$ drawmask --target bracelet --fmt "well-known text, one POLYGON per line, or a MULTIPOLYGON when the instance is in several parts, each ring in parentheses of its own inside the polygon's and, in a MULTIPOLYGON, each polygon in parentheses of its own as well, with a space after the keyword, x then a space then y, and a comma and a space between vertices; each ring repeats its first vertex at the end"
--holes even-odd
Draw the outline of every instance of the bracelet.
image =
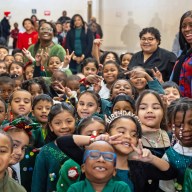
POLYGON ((79 82, 86 86, 91 84, 85 79, 87 78, 84 78, 79 81, 79 82))
POLYGON ((89 144, 90 144, 94 142, 95 142, 97 135, 97 131, 93 131, 91 137, 90 135, 89 144))

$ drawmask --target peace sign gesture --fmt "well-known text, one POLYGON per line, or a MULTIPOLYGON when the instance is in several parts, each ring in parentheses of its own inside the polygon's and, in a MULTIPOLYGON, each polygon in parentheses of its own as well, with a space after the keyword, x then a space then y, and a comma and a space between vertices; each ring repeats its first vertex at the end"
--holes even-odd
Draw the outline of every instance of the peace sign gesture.
POLYGON ((64 58, 64 66, 62 67, 66 68, 70 62, 72 57, 74 53, 74 50, 70 55, 68 48, 66 51, 66 54, 64 58))
POLYGON ((144 162, 152 162, 154 156, 152 154, 150 150, 143 148, 142 142, 140 138, 139 140, 138 147, 135 147, 132 143, 131 145, 135 153, 132 157, 133 160, 138 160, 144 162))

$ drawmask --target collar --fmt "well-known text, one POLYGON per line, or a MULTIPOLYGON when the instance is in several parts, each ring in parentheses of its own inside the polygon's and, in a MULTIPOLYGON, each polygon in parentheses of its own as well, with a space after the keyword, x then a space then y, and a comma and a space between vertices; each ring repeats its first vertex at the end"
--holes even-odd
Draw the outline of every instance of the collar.
POLYGON ((173 149, 179 153, 179 154, 183 154, 187 156, 191 156, 192 154, 192 147, 183 147, 179 142, 175 144, 173 148, 175 148, 173 149))

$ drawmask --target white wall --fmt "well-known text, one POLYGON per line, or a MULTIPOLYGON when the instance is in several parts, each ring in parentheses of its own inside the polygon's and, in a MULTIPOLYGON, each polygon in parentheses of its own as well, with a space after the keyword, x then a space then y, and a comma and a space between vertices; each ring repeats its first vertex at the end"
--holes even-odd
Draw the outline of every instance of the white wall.
MULTIPOLYGON (((155 26, 160 30, 162 37, 161 47, 171 50, 171 48, 174 37, 178 30, 179 22, 181 15, 186 11, 192 8, 192 0, 92 0, 93 11, 92 12, 94 16, 96 16, 103 29, 104 37, 103 49, 107 50, 111 49, 119 52, 130 51, 134 52, 140 50, 138 34, 141 29, 148 26, 155 26)), ((0 0, 0 18, 2 18, 4 11, 12 11, 11 25, 12 24, 17 21, 21 25, 23 18, 32 16, 31 9, 37 9, 37 18, 45 18, 48 20, 56 20, 60 17, 63 10, 67 10, 69 17, 76 13, 80 13, 87 21, 87 0, 0 0), (44 10, 51 10, 51 16, 44 16, 44 10)))

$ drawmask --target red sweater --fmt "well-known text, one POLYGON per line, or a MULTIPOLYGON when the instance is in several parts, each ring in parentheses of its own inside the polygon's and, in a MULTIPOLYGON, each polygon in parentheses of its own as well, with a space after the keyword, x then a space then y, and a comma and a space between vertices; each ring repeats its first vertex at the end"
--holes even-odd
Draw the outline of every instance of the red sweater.
POLYGON ((33 31, 33 32, 29 34, 25 32, 23 33, 19 33, 18 38, 17 44, 17 48, 21 49, 26 48, 27 50, 29 46, 36 43, 38 39, 38 33, 35 31, 33 31))

